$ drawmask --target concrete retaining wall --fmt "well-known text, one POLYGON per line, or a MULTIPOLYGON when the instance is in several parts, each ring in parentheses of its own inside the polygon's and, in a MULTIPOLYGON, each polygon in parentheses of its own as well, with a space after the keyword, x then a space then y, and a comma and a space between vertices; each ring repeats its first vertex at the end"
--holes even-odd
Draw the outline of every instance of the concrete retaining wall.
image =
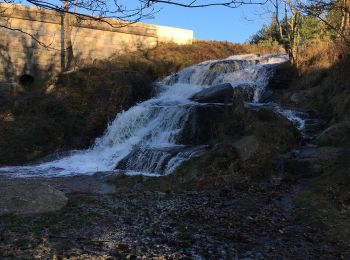
MULTIPOLYGON (((4 88, 6 82, 16 82, 21 75, 28 74, 36 78, 46 78, 55 73, 61 71, 64 61, 64 35, 63 24, 64 18, 62 14, 53 11, 41 10, 29 6, 1 4, 0 24, 14 29, 10 30, 0 27, 0 80, 4 88), (33 39, 31 36, 35 37, 43 46, 33 39)), ((72 30, 71 39, 73 47, 74 58, 76 64, 80 64, 93 61, 97 59, 105 59, 116 53, 123 53, 140 49, 145 49, 154 47, 160 42, 173 42, 179 44, 191 44, 193 37, 193 31, 182 29, 138 23, 127 25, 117 20, 112 19, 108 20, 114 27, 102 22, 92 21, 82 21, 71 15, 70 22, 72 30)))

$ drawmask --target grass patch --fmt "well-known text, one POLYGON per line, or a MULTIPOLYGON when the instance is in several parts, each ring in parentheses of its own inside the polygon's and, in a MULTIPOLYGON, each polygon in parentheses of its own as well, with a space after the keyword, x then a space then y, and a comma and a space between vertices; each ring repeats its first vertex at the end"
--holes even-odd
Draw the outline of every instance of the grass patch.
POLYGON ((349 190, 350 184, 350 168, 349 157, 342 164, 327 170, 324 174, 309 181, 307 184, 302 187, 297 200, 299 206, 306 209, 306 214, 302 217, 302 221, 306 221, 322 228, 330 235, 335 238, 347 241, 350 236, 350 224, 349 220, 350 214, 350 194, 349 190))

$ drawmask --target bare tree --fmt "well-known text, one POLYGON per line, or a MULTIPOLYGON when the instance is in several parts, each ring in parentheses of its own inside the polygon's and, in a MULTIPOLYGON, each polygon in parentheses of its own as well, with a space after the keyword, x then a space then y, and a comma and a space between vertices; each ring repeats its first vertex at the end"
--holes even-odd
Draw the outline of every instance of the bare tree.
POLYGON ((69 5, 69 1, 65 0, 64 3, 63 8, 65 12, 63 15, 62 19, 63 25, 63 31, 64 35, 63 40, 63 51, 62 56, 63 60, 62 65, 63 66, 62 70, 69 70, 72 64, 73 58, 74 57, 72 41, 72 27, 70 23, 70 15, 66 13, 68 12, 70 7, 69 5))
MULTIPOLYGON (((81 22, 94 22, 103 23, 115 28, 125 27, 142 20, 151 17, 160 10, 160 5, 174 5, 186 8, 201 8, 215 6, 223 6, 229 8, 236 8, 243 5, 260 5, 265 4, 267 0, 138 0, 133 3, 123 0, 34 0, 24 0, 20 2, 42 9, 55 11, 61 15, 62 21, 64 28, 64 36, 62 58, 63 61, 62 70, 67 70, 71 67, 74 55, 71 39, 72 28, 73 20, 81 22)), ((32 34, 26 32, 20 28, 12 27, 10 23, 0 23, 0 27, 21 32, 29 36, 43 47, 50 48, 47 44, 42 42, 32 34)), ((12 4, 18 3, 19 0, 4 0, 3 3, 12 4)), ((2 5, 0 5, 0 19, 1 13, 6 11, 2 5)))
POLYGON ((302 11, 302 0, 284 0, 285 8, 285 18, 287 26, 286 35, 287 33, 288 42, 289 44, 288 53, 293 64, 297 65, 298 67, 298 58, 300 42, 300 31, 302 14, 301 9, 302 11), (290 15, 289 19, 288 16, 288 12, 290 15))
POLYGON ((274 29, 276 34, 275 37, 278 42, 283 45, 289 56, 290 60, 294 65, 298 66, 298 57, 300 41, 300 31, 302 23, 302 0, 270 0, 268 3, 268 12, 270 12, 272 20, 272 25, 275 25, 274 29))

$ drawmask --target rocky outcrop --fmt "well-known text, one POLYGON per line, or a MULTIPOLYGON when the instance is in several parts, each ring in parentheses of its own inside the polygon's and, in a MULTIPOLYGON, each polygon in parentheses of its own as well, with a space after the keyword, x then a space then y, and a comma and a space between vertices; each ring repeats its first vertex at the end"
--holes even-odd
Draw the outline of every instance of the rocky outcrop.
POLYGON ((221 105, 211 104, 204 105, 195 106, 191 108, 190 114, 184 125, 180 131, 177 137, 176 143, 183 145, 200 145, 209 144, 218 138, 220 125, 221 125, 224 119, 225 113, 225 106, 221 105))
POLYGON ((31 214, 35 214, 51 212, 56 211, 60 209, 66 205, 68 200, 64 193, 45 184, 41 183, 14 183, 16 184, 0 187, 0 215, 4 215, 11 214, 16 215, 31 214))
POLYGON ((253 101, 254 97, 255 89, 256 89, 256 85, 247 83, 243 84, 241 84, 233 88, 233 96, 232 98, 234 103, 237 103, 237 101, 242 101, 249 102, 253 101))
POLYGON ((192 95, 191 100, 202 103, 221 103, 228 102, 232 101, 233 92, 234 92, 231 84, 229 83, 224 83, 226 84, 222 84, 214 86, 204 89, 193 96, 192 95))
POLYGON ((172 147, 137 147, 122 160, 118 164, 116 168, 121 170, 132 169, 133 171, 146 172, 158 174, 162 174, 167 173, 172 170, 181 161, 189 159, 199 153, 205 150, 206 146, 176 146, 172 147))
POLYGON ((249 102, 253 100, 254 96, 254 93, 256 86, 252 84, 245 83, 234 87, 229 83, 222 84, 206 88, 192 96, 191 100, 201 103, 230 103, 236 100, 241 100, 249 102))

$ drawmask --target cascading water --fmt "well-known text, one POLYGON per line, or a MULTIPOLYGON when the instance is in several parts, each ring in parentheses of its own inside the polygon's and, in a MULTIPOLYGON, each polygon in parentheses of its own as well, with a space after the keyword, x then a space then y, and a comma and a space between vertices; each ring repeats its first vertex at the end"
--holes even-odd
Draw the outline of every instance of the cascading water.
MULTIPOLYGON (((234 87, 247 83, 254 87, 254 102, 258 102, 266 86, 276 64, 287 61, 287 57, 283 55, 236 55, 223 60, 217 60, 207 61, 187 68, 178 73, 169 76, 157 83, 158 93, 154 98, 138 104, 126 111, 119 113, 114 120, 110 123, 102 137, 98 138, 90 149, 78 151, 72 151, 69 155, 59 159, 34 165, 14 167, 0 167, 0 173, 14 173, 14 176, 67 176, 79 174, 93 174, 97 172, 108 172, 121 169, 130 174, 142 174, 156 176, 171 173, 178 165, 206 149, 207 145, 204 141, 194 141, 184 135, 191 119, 191 113, 199 107, 204 105, 190 100, 192 96, 205 88, 224 83, 230 83, 234 87)), ((289 114, 279 108, 281 113, 292 119, 297 118, 293 113, 289 114)))

